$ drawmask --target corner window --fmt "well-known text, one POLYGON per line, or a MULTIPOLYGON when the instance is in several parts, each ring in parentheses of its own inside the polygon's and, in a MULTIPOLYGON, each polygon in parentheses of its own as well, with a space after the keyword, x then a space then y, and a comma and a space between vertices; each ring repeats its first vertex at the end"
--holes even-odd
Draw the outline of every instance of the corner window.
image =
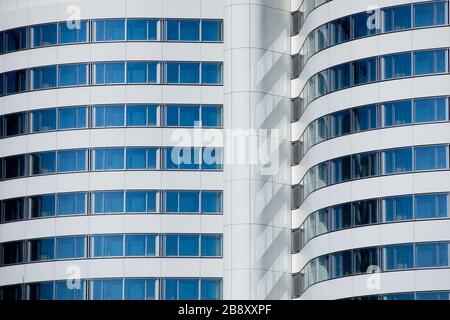
POLYGON ((222 35, 222 21, 220 20, 202 20, 202 41, 209 42, 220 42, 223 40, 222 35))

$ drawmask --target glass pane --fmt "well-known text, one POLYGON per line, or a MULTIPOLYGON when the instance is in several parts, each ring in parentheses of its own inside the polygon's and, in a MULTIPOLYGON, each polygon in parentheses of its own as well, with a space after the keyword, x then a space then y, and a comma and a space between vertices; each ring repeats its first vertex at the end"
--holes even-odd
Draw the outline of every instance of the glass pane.
POLYGON ((147 63, 143 62, 127 62, 127 83, 146 83, 147 81, 147 63))
POLYGON ((202 205, 201 212, 204 213, 218 213, 222 212, 222 196, 221 192, 217 191, 204 191, 201 193, 202 201, 202 205))
POLYGON ((134 105, 136 106, 127 106, 127 126, 146 126, 147 124, 147 106, 143 105, 142 106, 138 105, 134 105))
POLYGON ((127 148, 126 153, 127 153, 126 158, 127 156, 127 169, 146 169, 147 167, 147 149, 143 148, 127 148))
POLYGON ((128 19, 127 24, 127 40, 147 40, 147 20, 141 19, 128 19))
POLYGON ((199 115, 199 111, 200 107, 198 106, 180 106, 179 108, 180 116, 179 114, 180 120, 180 126, 188 127, 197 126, 199 125, 199 120, 200 122, 199 115))
POLYGON ((411 5, 407 4, 409 5, 400 6, 392 8, 383 9, 382 12, 383 12, 384 32, 396 31, 399 30, 407 29, 411 28, 411 5))
POLYGON ((202 124, 203 127, 221 127, 222 125, 222 108, 219 106, 202 106, 202 112, 201 116, 202 124))
POLYGON ((384 199, 385 221, 413 220, 413 207, 412 196, 403 196, 401 197, 395 197, 384 199))
POLYGON ((48 110, 44 110, 32 112, 32 119, 33 121, 32 132, 36 132, 54 130, 56 129, 56 109, 46 109, 48 110))
POLYGON ((145 281, 144 279, 125 279, 125 300, 145 300, 145 292, 146 288, 145 281))
POLYGON ((180 192, 179 195, 179 211, 182 212, 199 212, 199 193, 197 192, 180 192))
POLYGON ((85 256, 84 250, 85 246, 85 242, 84 237, 63 237, 61 238, 57 238, 57 259, 80 258, 85 256))
POLYGON ((201 256, 209 256, 218 257, 222 255, 221 241, 222 237, 219 235, 202 235, 201 238, 201 256))
POLYGON ((202 41, 206 41, 217 42, 222 41, 222 22, 219 20, 203 20, 202 23, 202 41))
POLYGON ((202 279, 201 282, 201 299, 204 300, 217 300, 221 299, 221 282, 220 280, 212 279, 202 279))
POLYGON ((85 107, 71 107, 67 108, 62 108, 58 109, 59 121, 59 128, 62 129, 85 128, 86 128, 87 108, 85 107))
POLYGON ((57 195, 58 203, 58 208, 57 215, 67 215, 86 214, 86 193, 67 193, 65 194, 61 194, 57 195))
POLYGON ((387 174, 412 171, 412 148, 405 148, 403 149, 390 150, 384 152, 384 173, 387 174))
POLYGON ((87 64, 80 64, 78 65, 74 64, 72 65, 62 65, 58 67, 59 73, 59 86, 78 86, 87 84, 87 64))
POLYGON ((59 24, 59 41, 61 44, 72 43, 87 42, 88 21, 71 20, 73 21, 61 22, 59 24))
POLYGON ((179 256, 198 256, 199 254, 199 236, 195 235, 180 235, 179 238, 179 256))
POLYGON ((222 64, 220 63, 202 63, 202 83, 205 84, 221 84, 222 82, 222 64))
POLYGON ((144 235, 126 235, 126 245, 125 243, 126 248, 125 255, 128 256, 145 256, 146 252, 146 236, 144 235))
POLYGON ((421 244, 416 244, 416 268, 436 267, 438 263, 437 249, 437 245, 433 243, 429 244, 428 243, 425 243, 421 244))
POLYGON ((414 4, 414 23, 415 27, 422 27, 431 26, 435 24, 435 4, 431 2, 430 3, 416 4, 414 4))
POLYGON ((86 164, 86 159, 87 157, 86 150, 72 150, 68 151, 58 151, 58 172, 69 172, 84 171, 87 169, 86 164))
POLYGON ((199 63, 181 63, 179 64, 180 72, 180 83, 191 84, 199 83, 199 63))
POLYGON ((146 212, 146 192, 138 191, 127 191, 126 196, 126 211, 129 213, 133 212, 137 212, 141 213, 146 212))
POLYGON ((382 60, 384 68, 383 79, 390 79, 411 76, 412 73, 411 53, 402 53, 383 57, 382 60))
POLYGON ((198 41, 199 39, 199 33, 200 21, 198 20, 181 20, 179 25, 180 27, 180 40, 183 41, 198 41))
POLYGON ((194 279, 192 280, 179 280, 179 299, 182 300, 198 300, 199 291, 198 284, 198 280, 194 279))

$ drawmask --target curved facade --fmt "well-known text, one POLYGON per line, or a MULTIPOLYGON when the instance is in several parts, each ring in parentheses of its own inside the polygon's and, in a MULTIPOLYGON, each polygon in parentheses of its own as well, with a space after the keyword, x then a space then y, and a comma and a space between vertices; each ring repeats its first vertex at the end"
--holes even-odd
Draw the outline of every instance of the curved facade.
POLYGON ((221 134, 223 122, 223 3, 207 1, 97 1, 56 1, 46 4, 3 2, 0 9, 1 21, 0 71, 2 80, 0 103, 2 135, 0 150, 2 161, 0 242, 2 247, 2 265, 0 269, 1 299, 223 299, 223 202, 222 143, 193 140, 194 134, 221 134), (195 158, 190 162, 176 161, 185 154, 195 158))
POLYGON ((293 299, 448 299, 449 245, 448 219, 449 215, 449 110, 448 1, 309 1, 291 1, 292 25, 291 33, 292 165, 292 245, 293 299))

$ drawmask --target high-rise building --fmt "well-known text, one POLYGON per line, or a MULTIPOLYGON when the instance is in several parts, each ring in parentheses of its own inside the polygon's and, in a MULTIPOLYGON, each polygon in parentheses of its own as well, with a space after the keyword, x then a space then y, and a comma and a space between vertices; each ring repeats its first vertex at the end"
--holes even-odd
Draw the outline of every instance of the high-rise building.
POLYGON ((0 300, 70 299, 87 300, 126 299, 450 299, 450 192, 449 59, 450 37, 448 0, 397 0, 393 1, 345 0, 85 0, 24 1, 3 0, 0 9, 0 300))

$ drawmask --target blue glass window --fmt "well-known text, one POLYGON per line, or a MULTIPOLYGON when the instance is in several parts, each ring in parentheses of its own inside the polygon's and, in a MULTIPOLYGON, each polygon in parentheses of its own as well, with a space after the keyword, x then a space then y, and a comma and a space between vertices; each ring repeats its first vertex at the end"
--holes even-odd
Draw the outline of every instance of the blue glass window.
POLYGON ((411 52, 401 53, 382 57, 382 63, 383 79, 391 79, 410 76, 412 75, 412 71, 411 52))
POLYGON ((353 38, 357 39, 363 37, 376 34, 377 32, 377 23, 376 19, 378 19, 376 13, 372 12, 362 12, 364 13, 355 14, 351 16, 353 25, 353 38))
POLYGON ((6 52, 11 52, 27 48, 27 28, 23 27, 24 28, 18 28, 5 31, 5 44, 6 52))
POLYGON ((202 198, 201 205, 202 203, 201 212, 204 213, 221 213, 222 211, 222 192, 218 191, 203 191, 201 194, 201 200, 202 198))
POLYGON ((158 110, 158 105, 127 105, 127 126, 157 126, 158 110))
POLYGON ((378 202, 376 199, 360 201, 353 202, 354 224, 356 226, 363 225, 374 224, 379 222, 378 213, 378 202))
POLYGON ((388 150, 383 152, 384 162, 383 170, 384 174, 391 174, 396 173, 407 172, 412 171, 412 148, 402 148, 398 149, 388 150))
POLYGON ((168 105, 164 107, 165 112, 164 115, 164 125, 167 126, 179 127, 178 126, 188 127, 199 126, 200 117, 200 106, 192 105, 188 106, 184 105, 183 106, 175 105, 168 105))
POLYGON ((82 20, 84 21, 75 20, 70 21, 62 22, 59 23, 59 43, 63 44, 74 43, 82 43, 87 42, 88 38, 88 21, 82 20))
POLYGON ((25 70, 17 70, 19 71, 14 71, 8 72, 4 74, 4 82, 6 85, 6 89, 3 90, 7 94, 11 94, 26 91, 27 89, 27 71, 25 70))
POLYGON ((336 20, 329 23, 330 27, 330 35, 331 45, 333 45, 341 43, 349 40, 350 38, 350 16, 348 16, 336 20))
POLYGON ((165 67, 165 77, 166 83, 171 84, 198 84, 200 81, 200 73, 199 69, 200 67, 200 63, 192 62, 166 62, 165 67))
POLYGON ((424 170, 443 169, 447 168, 447 157, 448 159, 447 150, 447 146, 443 145, 438 146, 431 146, 415 147, 415 170, 424 170))
POLYGON ((412 123, 412 111, 411 100, 402 100, 404 101, 399 101, 388 103, 383 104, 384 126, 388 127, 392 126, 408 124, 412 123))
POLYGON ((204 257, 220 257, 222 254, 222 236, 220 235, 202 235, 201 238, 201 256, 204 257))
POLYGON ((30 198, 30 206, 31 216, 32 218, 45 217, 54 216, 55 214, 55 195, 43 195, 39 196, 34 196, 30 198))
POLYGON ((202 154, 202 158, 201 167, 202 170, 221 170, 222 168, 222 149, 221 149, 205 147, 200 150, 202 154))
POLYGON ((143 279, 125 279, 125 295, 124 299, 127 300, 146 300, 146 281, 143 279))
POLYGON ((66 151, 58 151, 58 172, 72 172, 87 171, 87 150, 68 150, 66 151))
POLYGON ((94 67, 95 72, 94 73, 95 77, 94 84, 116 84, 125 82, 125 62, 109 62, 107 63, 95 63, 94 67))
POLYGON ((412 18, 412 14, 411 5, 407 5, 399 6, 395 7, 382 9, 382 13, 384 26, 383 28, 384 32, 388 32, 402 30, 411 28, 412 24, 411 20, 412 18))
POLYGON ((220 127, 223 125, 222 120, 222 107, 220 106, 208 105, 210 106, 203 105, 201 108, 201 116, 202 126, 205 127, 220 127))
POLYGON ((78 215, 86 213, 86 193, 65 193, 63 194, 58 194, 57 197, 57 214, 61 216, 68 215, 78 215))
POLYGON ((415 196, 415 219, 423 219, 444 217, 448 217, 448 209, 447 194, 426 194, 424 195, 419 195, 415 196))
POLYGON ((422 122, 443 121, 447 120, 447 99, 442 97, 440 98, 430 98, 418 99, 414 100, 414 122, 418 123, 422 122))
POLYGON ((222 295, 221 294, 222 290, 221 281, 220 279, 202 279, 201 282, 201 300, 217 300, 221 299, 222 295))
POLYGON ((136 234, 138 235, 125 235, 125 256, 156 256, 157 251, 156 250, 156 235, 142 235, 136 234))
POLYGON ((111 19, 107 20, 100 20, 94 21, 94 33, 95 37, 94 41, 118 41, 125 40, 125 20, 121 19, 111 19))
POLYGON ((154 19, 150 20, 144 19, 127 19, 127 40, 140 41, 153 40, 158 40, 158 20, 154 19))
POLYGON ((30 261, 37 261, 50 260, 54 259, 55 252, 54 251, 55 239, 53 238, 46 238, 44 239, 30 240, 30 261))
POLYGON ((413 257, 413 244, 402 244, 400 245, 385 246, 384 251, 384 271, 396 270, 407 269, 413 268, 414 264, 413 257))
POLYGON ((58 119, 59 129, 66 129, 83 128, 87 128, 87 107, 81 106, 83 107, 67 107, 58 109, 58 119))
POLYGON ((164 235, 164 256, 199 256, 199 235, 164 235))
POLYGON ((353 116, 353 131, 364 131, 377 128, 377 105, 372 105, 370 106, 356 108, 352 110, 353 116))
POLYGON ((412 220, 413 218, 413 201, 412 196, 402 196, 398 197, 393 197, 387 198, 383 200, 384 204, 384 221, 387 222, 393 221, 412 220))
POLYGON ((202 84, 222 84, 222 63, 216 62, 218 63, 204 63, 206 62, 202 63, 202 84))
POLYGON ((450 300, 449 292, 417 292, 416 295, 416 300, 450 300))
POLYGON ((93 300, 122 300, 123 292, 123 279, 108 279, 106 280, 91 280, 92 289, 91 298, 93 300))
POLYGON ((51 24, 46 24, 33 26, 30 28, 31 34, 30 33, 32 47, 37 47, 53 45, 57 44, 57 26, 56 22, 51 24))
POLYGON ((29 299, 30 300, 53 300, 54 298, 53 282, 42 282, 38 283, 33 283, 28 285, 29 299))
POLYGON ((33 90, 53 88, 55 88, 57 84, 56 85, 57 71, 57 67, 55 66, 45 66, 47 67, 42 67, 31 69, 32 81, 31 80, 33 90))
POLYGON ((447 62, 447 49, 443 49, 439 50, 432 50, 413 52, 414 60, 414 75, 420 75, 438 73, 442 73, 446 72, 447 66, 446 68, 447 62))
POLYGON ((352 63, 353 69, 353 84, 356 85, 373 82, 377 80, 377 59, 375 58, 368 59, 356 61, 352 63))
POLYGON ((448 243, 423 243, 419 244, 416 244, 416 268, 444 267, 447 267, 449 264, 449 248, 448 243))
POLYGON ((126 149, 126 169, 141 169, 143 170, 148 169, 156 169, 157 163, 157 148, 137 148, 131 147, 126 149))
POLYGON ((124 169, 124 148, 100 148, 94 150, 94 160, 95 158, 94 164, 95 170, 115 170, 124 169))
POLYGON ((186 19, 180 20, 170 19, 166 21, 166 40, 173 41, 200 41, 200 20, 186 19))
POLYGON ((330 161, 331 169, 331 178, 330 182, 333 184, 334 183, 338 183, 347 181, 351 179, 351 156, 348 156, 333 160, 330 161))
POLYGON ((222 21, 220 20, 202 20, 202 41, 213 42, 220 42, 223 40, 222 37, 222 21))
POLYGON ((351 227, 352 221, 352 211, 351 204, 349 203, 344 203, 346 204, 337 205, 332 207, 331 210, 331 220, 332 230, 338 230, 351 227))
POLYGON ((349 109, 334 113, 330 115, 331 131, 331 137, 337 137, 342 135, 349 134, 351 131, 351 114, 350 109, 349 109))
POLYGON ((56 258, 58 259, 81 258, 85 257, 85 237, 81 236, 76 237, 60 237, 56 239, 57 250, 56 251, 56 258))
POLYGON ((84 294, 85 282, 84 280, 77 280, 73 281, 67 280, 62 280, 60 281, 55 281, 55 285, 56 299, 59 300, 84 300, 85 296, 84 294))
POLYGON ((414 293, 397 293, 393 294, 387 294, 382 296, 383 300, 390 301, 403 301, 414 300, 414 293))
POLYGON ((92 237, 93 245, 93 257, 104 257, 123 256, 123 235, 101 235, 92 237))
POLYGON ((200 153, 201 149, 196 148, 184 147, 182 148, 176 147, 172 148, 164 148, 164 169, 173 170, 198 170, 200 167, 200 160, 201 162, 200 153))
POLYGON ((442 25, 446 23, 446 16, 447 8, 446 10, 447 2, 445 1, 435 1, 437 2, 418 3, 413 5, 414 11, 414 25, 416 28, 421 27, 425 27, 437 25, 442 25))
POLYGON ((158 83, 158 70, 159 62, 127 62, 127 83, 158 83))
POLYGON ((60 65, 58 69, 59 71, 59 86, 81 86, 87 84, 87 70, 88 64, 69 64, 67 65, 60 65))
POLYGON ((333 278, 340 277, 352 274, 352 255, 351 250, 347 250, 349 251, 346 251, 335 253, 331 255, 332 261, 332 276, 333 278))
POLYGON ((94 107, 95 127, 108 127, 123 126, 125 121, 125 105, 112 105, 110 106, 98 106, 94 107))
POLYGON ((379 174, 378 167, 378 152, 369 152, 365 153, 357 154, 353 156, 353 178, 360 179, 362 178, 374 176, 379 174))
POLYGON ((121 191, 112 191, 108 192, 93 192, 94 198, 94 213, 120 213, 124 211, 124 193, 121 191))
POLYGON ((126 196, 126 213, 139 213, 152 212, 156 212, 157 208, 157 197, 158 193, 155 191, 151 191, 147 192, 143 191, 127 191, 126 196))
POLYGON ((31 171, 33 175, 42 174, 47 174, 56 172, 56 152, 42 152, 40 153, 36 153, 31 155, 31 161, 32 171, 31 171))
POLYGON ((330 91, 334 91, 346 88, 350 86, 350 65, 351 64, 348 63, 340 65, 334 67, 330 69, 331 85, 330 91))
POLYGON ((195 191, 166 191, 165 194, 165 205, 164 203, 165 212, 170 213, 199 213, 199 192, 195 191))
POLYGON ((165 279, 163 283, 163 296, 164 300, 198 300, 198 279, 165 279))
POLYGON ((30 114, 32 114, 32 132, 50 131, 56 129, 56 109, 48 109, 44 110, 34 111, 30 114))

